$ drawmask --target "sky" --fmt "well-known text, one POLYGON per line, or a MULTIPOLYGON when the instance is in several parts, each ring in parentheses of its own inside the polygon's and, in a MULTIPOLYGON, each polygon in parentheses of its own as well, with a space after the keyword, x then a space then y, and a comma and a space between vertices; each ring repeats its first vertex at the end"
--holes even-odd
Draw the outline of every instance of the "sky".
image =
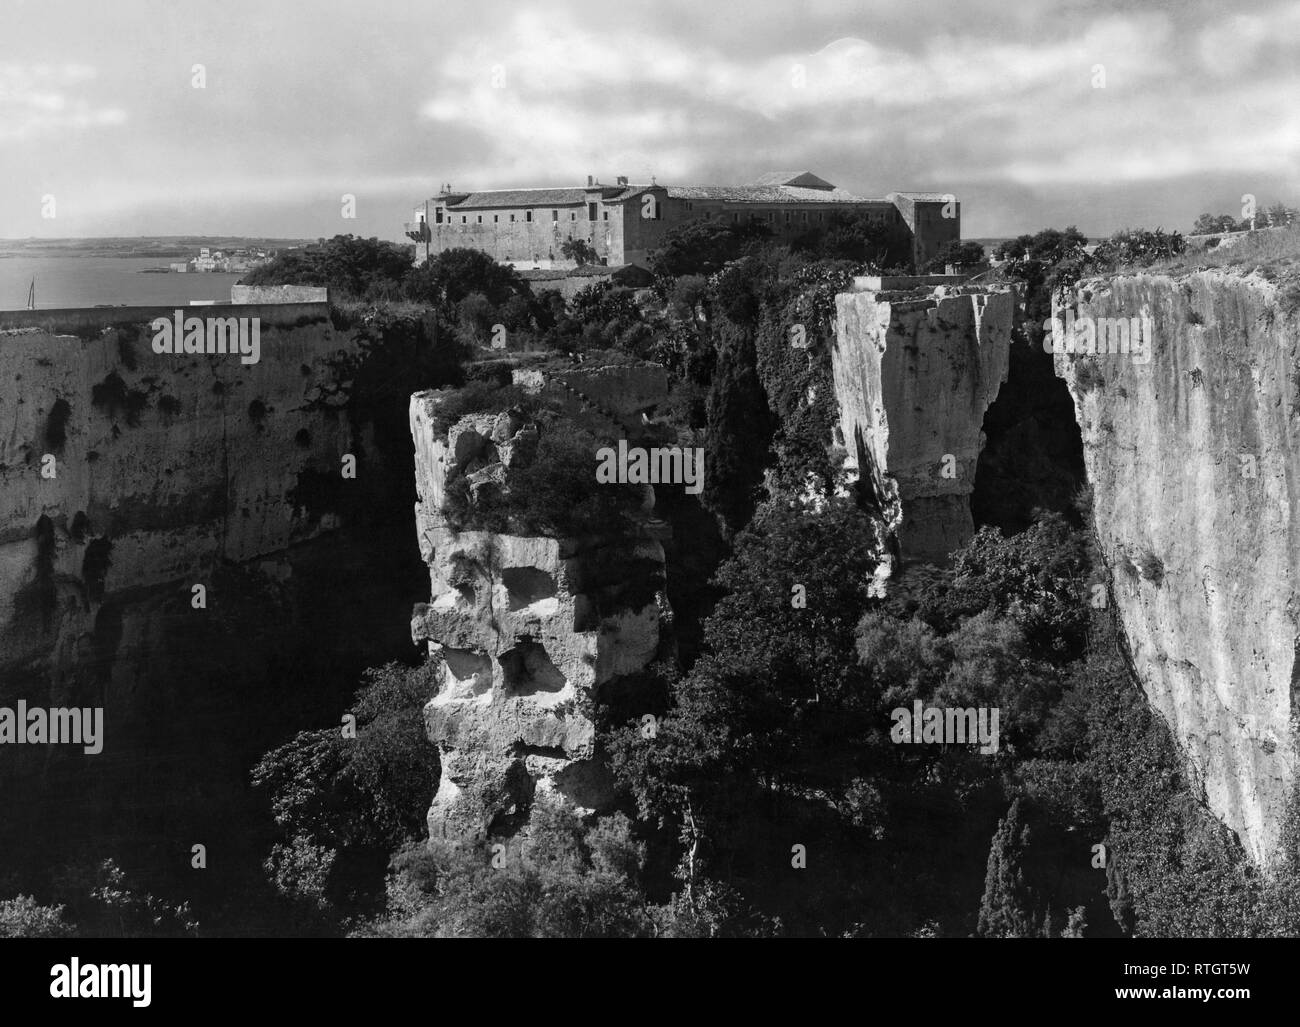
POLYGON ((371 0, 361 3, 243 0, 5 0, 0 35, 0 238, 205 234, 313 238, 345 233, 399 240, 415 205, 449 182, 457 190, 611 182, 618 176, 670 185, 746 183, 771 170, 809 171, 862 196, 905 190, 951 192, 961 201, 964 237, 1004 236, 1073 224, 1093 236, 1132 226, 1187 230, 1200 212, 1241 214, 1243 196, 1300 207, 1300 5, 1272 0, 1041 0, 800 0, 549 1, 541 6, 510 0, 371 0))

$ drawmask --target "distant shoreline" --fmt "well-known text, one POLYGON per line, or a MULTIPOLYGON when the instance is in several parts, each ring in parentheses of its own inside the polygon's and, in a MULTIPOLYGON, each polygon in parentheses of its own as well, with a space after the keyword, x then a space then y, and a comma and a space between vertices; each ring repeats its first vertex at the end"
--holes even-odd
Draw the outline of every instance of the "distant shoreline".
POLYGON ((203 247, 214 251, 248 249, 277 250, 314 244, 317 239, 287 239, 262 237, 213 236, 172 236, 168 237, 101 237, 66 239, 0 239, 0 257, 48 258, 86 257, 167 260, 191 259, 203 247))

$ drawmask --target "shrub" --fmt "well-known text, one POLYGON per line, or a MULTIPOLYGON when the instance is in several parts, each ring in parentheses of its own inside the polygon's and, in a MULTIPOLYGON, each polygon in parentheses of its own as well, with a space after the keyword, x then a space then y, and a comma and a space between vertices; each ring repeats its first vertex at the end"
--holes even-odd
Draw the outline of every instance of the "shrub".
POLYGON ((538 448, 530 464, 509 469, 509 488, 503 493, 482 493, 477 502, 471 502, 466 478, 460 476, 448 484, 443 511, 456 530, 484 530, 502 533, 564 537, 619 534, 627 516, 640 507, 643 497, 641 485, 603 484, 597 480, 597 450, 608 442, 562 418, 551 416, 540 421, 538 448))
POLYGON ((410 846, 395 855, 389 880, 387 917, 371 925, 370 933, 402 937, 637 937, 650 935, 653 923, 638 882, 645 857, 644 846, 633 838, 631 821, 619 813, 584 831, 572 809, 555 801, 534 801, 526 828, 495 861, 485 842, 410 846))
POLYGON ((73 927, 64 920, 65 906, 41 906, 30 896, 20 895, 13 899, 0 901, 0 938, 56 938, 69 937, 74 934, 73 927))
POLYGON ((1164 566, 1162 560, 1150 549, 1146 549, 1139 554, 1135 561, 1136 567, 1142 578, 1157 586, 1162 585, 1164 574, 1164 566))

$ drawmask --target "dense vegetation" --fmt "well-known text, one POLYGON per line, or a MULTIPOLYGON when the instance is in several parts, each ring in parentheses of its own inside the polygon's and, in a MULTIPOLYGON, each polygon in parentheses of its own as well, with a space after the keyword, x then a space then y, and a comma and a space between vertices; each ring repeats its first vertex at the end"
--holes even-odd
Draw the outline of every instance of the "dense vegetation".
MULTIPOLYGON (((283 733, 250 770, 261 802, 262 878, 256 894, 281 932, 394 936, 1044 936, 1293 934, 1300 930, 1299 834, 1292 828, 1279 875, 1256 873, 1201 803, 1166 726, 1149 708, 1127 667, 1082 497, 1082 455, 1069 401, 1038 344, 1053 289, 1105 268, 1170 259, 1184 251, 1177 233, 1122 232, 1090 254, 1078 229, 1048 230, 1005 242, 995 255, 1024 292, 1027 312, 1003 395, 989 412, 973 507, 980 530, 946 570, 910 568, 882 596, 871 584, 886 548, 868 502, 842 488, 842 454, 829 444, 834 413, 829 351, 835 295, 853 274, 899 265, 892 241, 852 218, 784 246, 759 229, 703 221, 674 232, 656 256, 653 291, 594 285, 567 302, 472 250, 453 250, 414 270, 399 249, 342 236, 262 270, 260 280, 326 283, 362 302, 339 305, 338 324, 364 329, 368 345, 337 377, 362 421, 397 442, 405 430, 405 397, 423 384, 462 386, 441 412, 447 428, 464 414, 516 408, 541 426, 537 458, 506 496, 474 505, 475 527, 566 534, 613 525, 638 496, 593 488, 595 435, 555 423, 557 412, 505 383, 488 360, 497 326, 505 327, 507 355, 536 349, 560 359, 605 348, 662 362, 672 385, 664 416, 677 431, 701 435, 709 471, 702 497, 666 497, 660 512, 675 523, 667 573, 680 642, 677 661, 655 665, 642 685, 658 729, 612 700, 597 710, 601 745, 620 787, 620 810, 586 821, 554 802, 537 800, 512 838, 429 844, 422 817, 438 777, 437 751, 425 741, 420 709, 436 688, 437 665, 386 665, 368 673, 349 706, 353 726, 283 733), (898 744, 892 715, 917 703, 999 709, 999 748, 898 744)), ((96 864, 0 891, 0 935, 196 930, 193 910, 126 887, 120 868, 96 864)), ((940 255, 946 263, 976 264, 984 255, 966 243, 940 255)), ((452 489, 446 507, 453 521, 471 516, 467 495, 452 489)), ((303 503, 332 500, 305 489, 303 503)))

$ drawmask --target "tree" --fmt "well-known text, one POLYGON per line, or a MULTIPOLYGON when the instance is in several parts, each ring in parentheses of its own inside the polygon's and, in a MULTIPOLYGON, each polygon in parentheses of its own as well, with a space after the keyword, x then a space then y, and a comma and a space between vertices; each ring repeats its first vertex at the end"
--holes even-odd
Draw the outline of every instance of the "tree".
POLYGON ((985 255, 983 246, 977 242, 969 241, 951 240, 942 247, 936 255, 926 266, 926 270, 931 273, 942 273, 947 265, 959 267, 978 265, 984 263, 985 255))
POLYGON ((1028 642, 1042 655, 1064 661, 1080 657, 1087 635, 1090 593, 1086 579, 1090 566, 1087 535, 1058 514, 1042 513, 1027 530, 1007 537, 995 528, 984 526, 953 558, 951 578, 933 587, 921 597, 920 615, 945 632, 955 627, 959 620, 986 611, 1014 619, 1024 629, 1028 642))
POLYGON ((460 247, 443 251, 416 268, 411 269, 404 286, 409 299, 445 308, 453 307, 471 293, 481 293, 493 306, 500 306, 516 295, 531 296, 531 289, 514 268, 500 264, 487 254, 475 249, 460 247))
POLYGON ((1025 287, 1025 332, 1031 347, 1037 349, 1041 343, 1042 325, 1051 313, 1051 296, 1058 287, 1073 284, 1083 273, 1087 265, 1086 238, 1076 227, 1070 226, 1063 230, 1045 229, 1033 235, 1025 234, 999 244, 994 253, 996 259, 1004 261, 1003 272, 1021 280, 1025 287))
POLYGON ((744 796, 756 789, 843 788, 872 744, 875 703, 853 654, 853 629, 869 603, 868 589, 876 563, 873 522, 847 499, 834 498, 819 512, 804 511, 782 499, 768 501, 736 540, 733 557, 720 568, 715 581, 725 592, 704 626, 706 652, 672 689, 674 705, 650 741, 633 726, 612 741, 615 770, 637 798, 643 815, 681 825, 689 858, 707 834, 718 838, 718 820, 735 821, 744 796))
POLYGON ((73 927, 64 920, 64 906, 41 906, 30 896, 20 895, 13 899, 0 901, 0 938, 59 938, 73 936, 73 927))
POLYGON ((1030 837, 1029 827, 1022 823, 1021 801, 1017 798, 1012 803, 1007 815, 1000 821, 989 851, 985 887, 978 920, 978 933, 981 937, 1010 938, 1034 937, 1037 933, 1035 926, 1038 919, 1035 898, 1026 882, 1023 866, 1030 837))
POLYGON ((1207 213, 1201 213, 1192 227, 1190 235, 1207 235, 1227 233, 1237 230, 1237 221, 1233 216, 1225 214, 1214 215, 1207 213))
POLYGON ((347 906, 382 889, 384 866, 392 849, 424 833, 422 813, 437 786, 438 755, 425 736, 422 708, 437 690, 437 665, 431 662, 412 669, 394 663, 368 670, 352 706, 356 736, 345 725, 301 733, 264 756, 252 771, 252 784, 267 794, 281 835, 266 864, 268 875, 281 893, 305 903, 310 913, 330 915, 337 906, 347 906))
POLYGON ((605 817, 586 830, 568 805, 540 797, 533 802, 526 828, 516 838, 490 843, 419 843, 406 847, 393 858, 386 917, 371 925, 369 933, 400 937, 645 937, 652 931, 651 912, 640 889, 639 878, 645 859, 645 847, 632 836, 632 823, 622 814, 605 817))
POLYGON ((567 259, 574 260, 579 267, 588 264, 595 264, 598 260, 598 254, 594 246, 582 239, 569 238, 561 244, 561 253, 567 259))
POLYGON ((672 278, 689 274, 709 275, 719 270, 728 262, 741 256, 750 244, 771 237, 770 228, 759 222, 748 222, 741 224, 730 224, 708 219, 702 219, 688 222, 669 231, 661 244, 650 257, 651 270, 658 276, 672 278))
POLYGON ((330 287, 335 299, 371 300, 392 298, 399 295, 412 263, 414 248, 374 238, 365 239, 347 235, 339 235, 299 249, 283 250, 268 262, 254 269, 241 280, 248 285, 301 285, 330 287))
POLYGON ((1178 232, 1166 233, 1160 227, 1156 231, 1129 229, 1118 231, 1098 246, 1092 255, 1092 263, 1099 267, 1111 267, 1145 265, 1183 253, 1186 248, 1185 240, 1178 232))
POLYGON ((860 211, 836 211, 829 214, 825 229, 814 229, 797 238, 791 247, 797 251, 805 251, 821 259, 850 261, 870 264, 876 268, 899 267, 910 270, 912 258, 904 236, 884 224, 874 221, 868 213, 860 211))
POLYGON ((1285 227, 1294 224, 1300 216, 1300 211, 1289 207, 1279 201, 1264 212, 1264 220, 1269 227, 1285 227))
POLYGON ((721 331, 717 367, 706 403, 708 428, 704 455, 706 471, 703 494, 703 504, 721 519, 728 532, 735 532, 744 526, 755 509, 755 491, 761 483, 774 427, 765 392, 759 380, 755 366, 754 345, 747 331, 725 323, 721 331))

